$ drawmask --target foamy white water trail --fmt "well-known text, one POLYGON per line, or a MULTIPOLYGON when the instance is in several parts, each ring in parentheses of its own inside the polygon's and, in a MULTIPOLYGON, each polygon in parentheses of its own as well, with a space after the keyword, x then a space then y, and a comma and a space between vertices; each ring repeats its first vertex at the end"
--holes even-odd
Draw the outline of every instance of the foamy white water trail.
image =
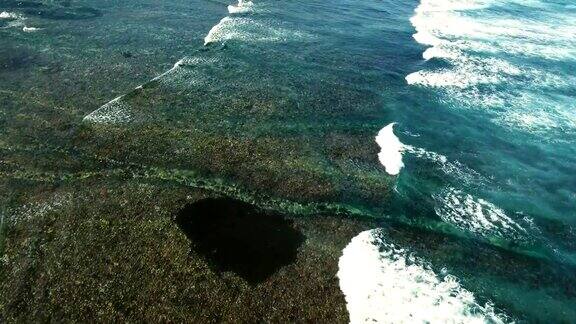
POLYGON ((152 81, 157 80, 173 72, 179 68, 185 61, 185 59, 182 59, 177 62, 176 62, 172 68, 165 72, 159 75, 152 79, 152 81))
POLYGON ((219 23, 212 27, 204 39, 204 45, 206 45, 215 41, 219 39, 218 35, 219 36, 222 32, 220 31, 225 28, 224 26, 233 18, 227 17, 222 18, 219 23))
POLYGON ((486 181, 486 179, 482 175, 458 161, 451 161, 445 156, 438 153, 425 150, 425 149, 409 145, 404 145, 405 152, 409 153, 418 158, 429 161, 437 165, 444 173, 468 184, 474 184, 476 185, 486 181))
POLYGON ((84 121, 94 123, 108 124, 115 123, 124 123, 129 122, 133 119, 130 114, 130 107, 125 104, 122 100, 124 96, 120 96, 112 100, 93 112, 88 115, 84 117, 84 121))
MULTIPOLYGON (((126 94, 113 99, 88 115, 84 117, 84 121, 95 123, 124 123, 133 121, 132 106, 125 101, 126 94)), ((182 73, 181 67, 184 65, 192 65, 197 66, 214 64, 216 60, 210 60, 195 58, 184 58, 175 63, 172 68, 155 77, 147 82, 153 82, 155 81, 167 86, 178 86, 176 79, 178 75, 182 73)), ((200 72, 195 75, 189 72, 185 81, 185 86, 198 85, 205 81, 200 72)), ((136 87, 133 91, 139 91, 143 89, 144 84, 136 87)))
POLYGON ((351 323, 363 323, 367 322, 388 323, 500 323, 506 322, 506 316, 496 313, 490 304, 480 305, 472 293, 461 286, 456 277, 449 275, 441 276, 435 273, 425 261, 406 250, 386 241, 381 230, 370 230, 361 233, 353 239, 344 250, 339 262, 338 276, 340 281, 340 287, 345 296, 351 323))
POLYGON ((291 28, 285 28, 282 21, 268 18, 266 19, 258 15, 267 11, 263 10, 255 10, 255 6, 253 2, 240 0, 237 5, 229 5, 228 8, 229 15, 220 20, 219 23, 212 27, 204 39, 204 45, 219 42, 225 42, 229 40, 239 40, 243 42, 284 42, 292 40, 303 40, 312 38, 313 36, 302 31, 291 28), (240 15, 238 14, 250 13, 250 15, 240 15))
POLYGON ((488 238, 491 237, 499 237, 505 239, 523 240, 527 238, 527 233, 525 229, 505 213, 505 211, 493 204, 483 199, 475 197, 460 190, 452 188, 447 188, 440 193, 434 196, 436 203, 435 210, 438 216, 444 221, 462 230, 488 238))
MULTIPOLYGON (((131 107, 123 101, 125 96, 120 96, 110 101, 88 115, 84 117, 84 121, 95 123, 123 123, 132 121, 133 117, 130 113, 131 107)), ((175 63, 173 67, 150 80, 150 82, 157 81, 164 83, 167 76, 178 73, 180 67, 184 64, 196 65, 204 63, 195 58, 184 58, 175 63)), ((223 33, 226 33, 226 26, 228 22, 233 21, 232 17, 225 17, 216 25, 210 30, 204 41, 204 45, 221 39, 223 33)), ((228 9, 230 13, 238 13, 251 8, 253 4, 251 1, 244 2, 243 0, 239 0, 236 6, 230 5, 228 9)), ((187 80, 188 85, 198 83, 195 79, 187 80)), ((142 90, 144 85, 140 85, 133 90, 142 90)), ((9 14, 3 12, 2 15, 9 16, 9 14)), ((25 31, 34 31, 25 29, 28 27, 24 27, 25 31)))
POLYGON ((376 137, 376 141, 381 150, 378 154, 379 161, 384 166, 387 173, 391 175, 398 175, 405 165, 403 161, 403 155, 408 153, 418 158, 424 159, 435 164, 445 173, 467 183, 479 183, 485 180, 482 176, 475 171, 456 161, 449 161, 446 156, 417 147, 410 145, 403 144, 395 134, 393 128, 396 123, 390 123, 379 131, 376 137))

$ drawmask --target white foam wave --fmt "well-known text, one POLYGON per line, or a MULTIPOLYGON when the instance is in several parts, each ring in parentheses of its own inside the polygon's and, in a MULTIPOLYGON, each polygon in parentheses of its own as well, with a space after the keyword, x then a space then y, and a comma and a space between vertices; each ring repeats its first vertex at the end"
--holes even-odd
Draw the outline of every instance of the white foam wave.
POLYGON ((16 19, 20 18, 20 16, 14 13, 4 11, 0 13, 0 19, 16 19))
POLYGON ((252 1, 248 1, 238 0, 238 4, 236 6, 232 5, 228 5, 228 11, 230 14, 243 13, 250 12, 252 9, 253 3, 252 1))
POLYGON ((417 32, 413 36, 417 42, 429 46, 422 55, 425 60, 438 59, 445 61, 449 66, 434 67, 431 61, 430 67, 406 75, 407 84, 439 89, 443 101, 461 108, 486 109, 495 122, 531 132, 542 132, 552 129, 576 129, 576 120, 571 113, 573 106, 564 99, 562 93, 574 92, 575 77, 557 64, 539 64, 544 60, 560 61, 564 64, 576 62, 576 24, 571 9, 561 10, 544 1, 486 0, 422 0, 410 20, 417 32), (501 10, 506 4, 519 5, 539 11, 537 15, 524 15, 518 10, 501 10))
POLYGON ((249 18, 237 17, 224 17, 218 24, 211 28, 204 40, 204 45, 215 42, 221 42, 233 39, 252 40, 256 40, 259 38, 265 38, 264 29, 262 34, 258 35, 250 35, 250 29, 261 27, 259 23, 249 18))
POLYGON ((526 237, 526 230, 511 218, 501 209, 495 205, 483 199, 474 197, 460 190, 452 188, 447 188, 440 193, 433 196, 436 203, 435 210, 437 215, 444 221, 455 226, 460 229, 466 231, 485 237, 498 237, 508 239, 522 239, 526 237))
POLYGON ((430 0, 423 0, 419 6, 414 10, 418 13, 423 12, 434 12, 457 11, 474 10, 488 7, 493 1, 467 0, 444 0, 440 1, 430 0))
MULTIPOLYGON (((153 78, 151 81, 155 81, 160 79, 171 73, 175 72, 185 61, 185 59, 182 59, 180 60, 174 64, 172 68, 153 78)), ((142 87, 141 85, 140 88, 142 87)))
MULTIPOLYGON (((498 50, 508 53, 510 45, 520 46, 525 45, 529 46, 543 44, 547 46, 554 45, 565 45, 566 39, 570 43, 576 27, 573 21, 564 16, 542 13, 542 19, 531 19, 508 15, 500 11, 498 15, 489 14, 487 10, 481 10, 491 6, 491 2, 471 1, 445 1, 423 0, 416 10, 416 14, 410 19, 417 32, 414 36, 416 40, 426 45, 454 47, 464 49, 470 49, 478 45, 484 46, 483 50, 490 47, 497 47, 506 41, 506 46, 500 46, 498 50), (477 11, 481 14, 468 14, 467 11, 477 11)), ((529 51, 529 47, 524 50, 528 54, 539 55, 540 53, 529 51)))
POLYGON ((223 32, 220 30, 224 29, 224 25, 233 18, 228 17, 224 17, 224 18, 220 20, 220 22, 211 28, 206 36, 205 35, 204 41, 204 45, 217 41, 219 39, 219 35, 223 32))
POLYGON ((24 32, 35 32, 42 29, 39 28, 33 27, 30 27, 24 26, 23 29, 24 32))
POLYGON ((419 158, 427 160, 432 162, 439 166, 440 169, 446 174, 452 176, 460 181, 463 181, 469 184, 477 185, 486 180, 483 176, 474 170, 457 161, 449 161, 446 156, 420 148, 409 145, 404 146, 405 151, 419 158))
POLYGON ((482 83, 480 82, 487 83, 487 80, 483 80, 476 75, 472 74, 470 79, 467 75, 451 70, 443 70, 439 71, 418 71, 406 76, 406 80, 409 85, 419 85, 433 87, 439 87, 452 86, 460 88, 466 88, 472 85, 482 83))
POLYGON ((515 110, 499 117, 499 121, 510 126, 518 126, 529 130, 533 133, 546 133, 553 129, 557 129, 565 133, 576 130, 576 104, 571 96, 557 96, 553 98, 542 97, 537 94, 529 94, 525 93, 514 98, 517 105, 523 107, 535 107, 538 109, 533 109, 515 110))
MULTIPOLYGON (((132 117, 130 113, 129 114, 130 108, 123 100, 124 96, 119 96, 110 101, 88 115, 84 117, 84 121, 88 122, 105 124, 116 123, 126 123, 132 121, 132 117)), ((184 59, 181 59, 170 69, 163 73, 153 78, 151 81, 156 81, 175 71, 184 63, 184 59)), ((140 85, 134 89, 137 90, 142 89, 144 85, 140 85)))
POLYGON ((397 175, 404 166, 402 159, 402 153, 404 149, 404 145, 400 141, 393 131, 393 127, 395 123, 392 123, 381 129, 376 137, 376 142, 379 146, 381 150, 378 154, 379 160, 386 170, 390 175, 397 175))
MULTIPOLYGON (((570 15, 561 15, 543 11, 540 18, 524 17, 500 12, 496 15, 487 10, 482 10, 492 6, 495 1, 465 0, 423 0, 417 8, 414 15, 410 20, 416 30, 414 37, 417 42, 437 48, 425 52, 425 58, 437 57, 448 58, 451 63, 457 63, 461 59, 471 58, 465 52, 482 52, 512 54, 542 57, 550 59, 564 59, 569 58, 576 59, 576 43, 573 36, 576 32, 576 24, 570 15)), ((466 63, 482 63, 482 59, 466 63)), ((540 3, 531 3, 532 6, 539 7, 540 3)))
POLYGON ((344 250, 339 262, 338 276, 340 281, 340 287, 345 296, 351 323, 377 322, 382 323, 502 323, 506 321, 506 317, 496 313, 490 304, 480 305, 472 293, 461 286, 455 276, 447 275, 442 277, 436 274, 425 261, 406 250, 386 241, 381 230, 369 230, 361 233, 352 239, 344 250))
POLYGON ((379 161, 385 168, 387 173, 391 175, 397 175, 404 166, 403 157, 403 153, 409 153, 415 156, 432 162, 438 165, 445 174, 454 176, 463 181, 470 183, 478 183, 485 180, 480 174, 457 161, 449 161, 447 157, 443 155, 410 145, 403 144, 395 134, 393 128, 396 123, 391 123, 380 130, 376 138, 376 142, 379 146, 381 150, 378 154, 379 161))
MULTIPOLYGON (((175 63, 172 68, 153 78, 148 83, 155 81, 167 87, 184 87, 184 89, 190 89, 191 86, 198 86, 207 82, 208 76, 202 73, 201 69, 182 69, 183 65, 199 67, 203 65, 213 66, 217 62, 217 58, 210 58, 186 57, 175 63)), ((134 120, 133 112, 131 114, 132 106, 124 101, 125 96, 120 96, 105 104, 88 115, 84 117, 84 121, 95 123, 126 123, 134 120)), ((135 87, 134 91, 143 91, 145 84, 135 87)))
POLYGON ((425 45, 429 45, 434 46, 440 44, 442 41, 437 37, 428 32, 423 31, 419 31, 413 35, 413 37, 417 42, 422 44, 425 45))
POLYGON ((11 12, 3 11, 1 12, 0 13, 0 19, 20 19, 23 17, 18 14, 11 12))
POLYGON ((463 89, 482 84, 497 84, 509 79, 511 77, 520 75, 522 72, 519 68, 501 59, 476 59, 465 55, 455 50, 449 50, 439 47, 434 47, 424 52, 423 56, 427 59, 434 57, 439 57, 451 60, 453 65, 451 68, 447 68, 431 71, 422 70, 409 74, 406 78, 407 84, 415 84, 432 87, 454 87, 463 89))
POLYGON ((302 40, 311 38, 311 35, 305 33, 300 31, 284 28, 278 22, 271 20, 257 20, 246 17, 231 17, 229 16, 222 19, 218 24, 211 28, 204 40, 204 45, 217 42, 224 42, 230 40, 241 40, 244 42, 285 42, 291 40, 302 40))
POLYGON ((423 56, 424 60, 429 60, 433 58, 440 58, 456 60, 460 54, 456 51, 454 51, 447 49, 439 47, 430 47, 424 51, 423 56))
POLYGON ((206 57, 186 57, 175 64, 173 68, 154 78, 152 81, 156 81, 164 87, 168 87, 178 91, 177 89, 188 90, 194 87, 207 86, 212 87, 221 81, 216 79, 212 73, 206 71, 206 67, 212 68, 218 65, 219 60, 215 57, 204 58, 206 57), (187 66, 192 68, 183 68, 183 66, 187 66))
POLYGON ((8 22, 6 26, 1 28, 5 28, 18 27, 24 26, 25 17, 19 14, 4 11, 0 13, 0 19, 8 20, 8 22))
POLYGON ((84 117, 84 121, 94 123, 108 124, 115 123, 123 123, 130 122, 132 118, 129 112, 130 108, 127 104, 122 101, 123 95, 112 100, 93 112, 88 115, 84 117))
MULTIPOLYGON (((552 117, 552 115, 543 111, 529 111, 519 112, 513 111, 499 118, 498 122, 511 126, 515 126, 530 130, 534 133, 539 132, 546 132, 553 128, 557 127, 559 123, 558 119, 552 117)), ((572 122, 572 127, 576 126, 576 118, 572 122)))

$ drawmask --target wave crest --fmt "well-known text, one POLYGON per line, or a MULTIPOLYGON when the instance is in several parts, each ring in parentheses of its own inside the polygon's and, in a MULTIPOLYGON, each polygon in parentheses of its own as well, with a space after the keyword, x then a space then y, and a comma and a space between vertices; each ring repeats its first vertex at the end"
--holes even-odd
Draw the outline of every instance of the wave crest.
POLYGON ((491 203, 483 199, 474 197, 460 190, 452 188, 448 188, 434 196, 436 203, 435 212, 444 221, 462 230, 479 235, 486 238, 493 237, 497 237, 514 240, 526 238, 527 234, 526 230, 506 214, 502 209, 491 203))
POLYGON ((472 293, 461 286, 456 277, 448 275, 442 277, 436 274, 425 261, 406 250, 386 241, 381 230, 368 230, 354 237, 344 250, 339 262, 338 274, 341 289, 345 295, 351 323, 379 322, 384 323, 414 323, 418 322, 447 323, 503 323, 507 320, 506 316, 496 313, 490 304, 480 305, 472 293))
POLYGON ((392 123, 381 129, 376 137, 376 142, 380 147, 381 151, 378 155, 379 160, 384 167, 387 173, 391 175, 397 175, 404 166, 402 159, 402 153, 404 149, 404 145, 393 132, 393 127, 396 123, 392 123))

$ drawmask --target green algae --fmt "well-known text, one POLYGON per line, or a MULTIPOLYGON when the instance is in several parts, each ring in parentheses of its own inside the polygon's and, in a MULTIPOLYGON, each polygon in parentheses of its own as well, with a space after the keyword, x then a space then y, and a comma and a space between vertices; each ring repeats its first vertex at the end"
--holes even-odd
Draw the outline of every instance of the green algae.
MULTIPOLYGON (((117 182, 104 181, 62 186, 47 196, 34 197, 37 202, 17 211, 19 221, 10 226, 8 244, 1 272, 12 278, 1 282, 0 303, 1 317, 7 320, 87 319, 110 320, 160 320, 164 318, 199 321, 222 317, 231 320, 250 320, 272 316, 277 319, 300 318, 332 318, 338 322, 346 322, 346 311, 336 282, 330 279, 335 271, 337 257, 317 249, 313 239, 299 252, 296 263, 277 273, 268 281, 253 287, 240 277, 224 272, 213 272, 201 255, 190 252, 188 241, 172 220, 184 205, 211 197, 220 197, 207 191, 156 184, 144 184, 139 181, 117 182), (266 313, 272 305, 284 311, 272 313, 266 313), (300 277, 308 278, 307 285, 298 285, 300 277), (278 290, 278 286, 295 288, 289 292, 278 290), (58 199, 58 204, 49 204, 58 199), (238 299, 240 303, 229 302, 238 299), (317 296, 321 291, 323 298, 317 296), (283 307, 281 301, 287 302, 283 307)), ((340 225, 340 232, 336 234, 338 244, 333 250, 337 252, 358 229, 349 229, 344 235, 344 227, 340 225)), ((310 224, 306 226, 294 218, 301 229, 307 232, 317 227, 310 224)))
POLYGON ((4 255, 4 246, 6 227, 6 208, 4 205, 0 211, 0 255, 4 255))

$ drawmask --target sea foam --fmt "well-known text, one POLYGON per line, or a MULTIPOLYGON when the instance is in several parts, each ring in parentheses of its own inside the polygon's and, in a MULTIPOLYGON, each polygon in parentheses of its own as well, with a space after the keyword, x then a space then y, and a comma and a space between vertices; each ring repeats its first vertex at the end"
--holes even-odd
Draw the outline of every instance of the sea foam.
POLYGON ((381 129, 376 137, 376 142, 379 146, 381 150, 378 154, 379 160, 386 170, 390 175, 397 175, 404 166, 402 159, 402 153, 404 149, 404 145, 400 141, 393 131, 394 122, 381 129))
POLYGON ((420 159, 434 163, 443 173, 467 184, 476 185, 486 182, 486 178, 474 170, 456 160, 450 160, 444 155, 421 148, 410 145, 405 145, 404 148, 406 153, 408 153, 420 159))
POLYGON ((490 304, 480 305, 472 293, 461 286, 457 278, 451 275, 438 276, 425 261, 406 250, 386 241, 381 230, 370 230, 361 233, 352 239, 343 251, 339 263, 338 275, 341 289, 345 296, 351 323, 363 323, 367 322, 390 323, 500 323, 506 322, 506 317, 495 312, 490 304))
POLYGON ((23 29, 24 32, 34 32, 40 30, 40 28, 34 27, 30 27, 24 26, 23 29))
POLYGON ((230 14, 244 13, 249 12, 252 10, 253 2, 251 1, 247 1, 239 0, 237 5, 236 6, 232 5, 229 5, 227 9, 230 14))
POLYGON ((230 17, 225 17, 219 21, 219 23, 212 27, 207 34, 204 39, 204 45, 208 45, 210 43, 220 40, 220 38, 222 38, 223 31, 226 27, 226 25, 230 23, 233 19, 230 17))
POLYGON ((123 95, 112 100, 99 108, 88 115, 84 117, 84 121, 94 123, 108 124, 115 123, 125 123, 133 120, 129 112, 130 108, 127 104, 122 101, 123 95))
POLYGON ((24 26, 24 22, 26 19, 25 17, 19 14, 4 11, 0 13, 0 19, 7 20, 8 22, 4 28, 20 27, 24 26))
POLYGON ((446 156, 417 147, 403 144, 395 134, 393 128, 396 123, 391 123, 380 130, 376 138, 376 142, 379 146, 381 150, 378 154, 379 161, 384 166, 387 173, 391 175, 396 175, 400 173, 401 169, 405 166, 403 160, 403 154, 408 153, 418 158, 430 161, 437 165, 445 174, 454 176, 463 181, 471 183, 473 182, 478 183, 486 181, 480 174, 457 161, 449 161, 446 156))
POLYGON ((506 214, 506 212, 492 203, 480 198, 475 197, 460 190, 452 188, 448 188, 433 196, 436 204, 435 208, 436 214, 444 221, 460 229, 486 238, 495 237, 517 240, 526 238, 527 234, 525 229, 506 214))
POLYGON ((16 19, 20 18, 20 16, 14 13, 11 13, 9 12, 4 11, 0 13, 0 19, 16 19))
POLYGON ((422 55, 425 60, 437 59, 447 62, 441 66, 430 62, 426 68, 409 74, 405 77, 407 84, 436 89, 445 103, 458 108, 484 109, 495 116, 491 119, 497 123, 521 129, 531 133, 546 131, 554 128, 559 130, 574 129, 574 121, 569 112, 574 105, 565 102, 562 93, 573 91, 574 79, 568 70, 562 71, 557 67, 576 62, 576 22, 573 7, 559 12, 552 3, 541 1, 520 2, 511 0, 506 1, 484 0, 422 0, 410 20, 416 31, 413 37, 417 42, 427 46, 422 55), (505 7, 505 3, 514 6, 520 4, 528 9, 532 8, 539 15, 527 15, 520 11, 494 10, 505 7), (547 93, 536 100, 524 100, 534 94, 547 93))
POLYGON ((292 40, 299 40, 310 39, 312 36, 303 32, 291 29, 283 28, 282 23, 274 20, 266 19, 255 19, 246 17, 228 16, 222 19, 219 23, 212 27, 204 39, 204 45, 219 42, 225 42, 231 40, 240 40, 245 43, 266 42, 284 42, 292 40))

